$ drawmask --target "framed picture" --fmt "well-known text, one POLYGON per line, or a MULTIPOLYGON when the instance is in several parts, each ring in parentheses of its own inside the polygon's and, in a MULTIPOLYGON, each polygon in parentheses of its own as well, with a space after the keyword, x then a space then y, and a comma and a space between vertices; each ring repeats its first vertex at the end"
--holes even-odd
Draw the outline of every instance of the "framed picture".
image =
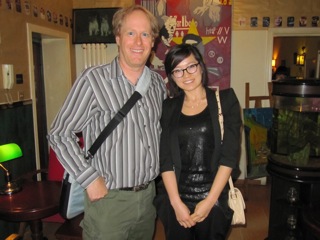
POLYGON ((112 20, 114 13, 120 8, 92 8, 88 9, 73 9, 73 31, 72 38, 74 44, 89 43, 115 43, 115 37, 112 31, 112 20))
POLYGON ((258 178, 267 176, 266 168, 267 162, 267 158, 270 152, 270 140, 268 136, 269 135, 269 131, 272 126, 272 122, 273 108, 245 108, 243 110, 244 122, 245 142, 247 157, 247 178, 258 178))

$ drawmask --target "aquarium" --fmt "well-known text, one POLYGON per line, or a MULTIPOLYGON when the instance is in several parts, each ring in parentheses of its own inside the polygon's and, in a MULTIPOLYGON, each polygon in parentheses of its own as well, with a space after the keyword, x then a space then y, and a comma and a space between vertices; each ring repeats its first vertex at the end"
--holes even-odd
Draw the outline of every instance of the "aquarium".
POLYGON ((283 80, 273 82, 273 88, 272 92, 273 102, 273 122, 270 131, 269 139, 270 149, 274 159, 285 164, 296 166, 311 167, 319 167, 320 163, 320 81, 313 79, 294 80, 290 79, 285 79, 283 80))

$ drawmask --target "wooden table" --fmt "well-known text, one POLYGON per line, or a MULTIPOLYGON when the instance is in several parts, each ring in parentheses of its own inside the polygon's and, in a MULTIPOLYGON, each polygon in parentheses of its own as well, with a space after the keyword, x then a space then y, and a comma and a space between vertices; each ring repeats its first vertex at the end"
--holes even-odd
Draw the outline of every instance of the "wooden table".
POLYGON ((18 192, 11 195, 0 195, 0 219, 7 221, 20 222, 27 222, 30 226, 32 238, 34 240, 40 240, 44 239, 42 228, 42 219, 58 213, 59 205, 59 199, 61 186, 61 182, 47 181, 37 182, 30 181, 22 184, 22 190, 18 192))

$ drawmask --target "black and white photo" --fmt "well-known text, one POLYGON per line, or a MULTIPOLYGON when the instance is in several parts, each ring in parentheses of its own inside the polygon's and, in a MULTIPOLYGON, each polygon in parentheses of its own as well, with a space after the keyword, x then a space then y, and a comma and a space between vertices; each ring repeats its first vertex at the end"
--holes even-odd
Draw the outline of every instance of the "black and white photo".
POLYGON ((91 9, 73 9, 73 44, 88 43, 115 43, 115 38, 112 31, 112 18, 114 14, 119 8, 95 8, 91 9))

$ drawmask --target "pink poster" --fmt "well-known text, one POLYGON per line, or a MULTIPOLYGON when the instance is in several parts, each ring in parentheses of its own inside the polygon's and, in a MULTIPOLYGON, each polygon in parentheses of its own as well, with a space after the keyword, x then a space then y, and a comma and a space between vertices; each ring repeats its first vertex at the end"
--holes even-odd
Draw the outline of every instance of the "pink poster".
POLYGON ((209 76, 209 86, 218 86, 222 89, 229 88, 230 84, 231 52, 231 0, 205 0, 201 1, 197 0, 136 0, 136 3, 142 5, 151 11, 157 18, 161 27, 160 36, 155 45, 155 50, 152 55, 150 62, 150 67, 161 74, 166 79, 163 63, 165 56, 170 47, 176 44, 184 43, 195 44, 203 55, 208 68, 209 76))

